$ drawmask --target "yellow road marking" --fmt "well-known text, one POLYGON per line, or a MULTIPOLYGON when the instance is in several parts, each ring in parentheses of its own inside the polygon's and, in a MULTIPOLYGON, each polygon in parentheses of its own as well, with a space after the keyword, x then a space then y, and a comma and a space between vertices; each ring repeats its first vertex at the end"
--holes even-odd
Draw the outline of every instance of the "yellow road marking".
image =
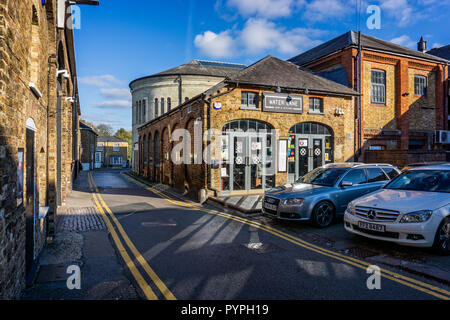
MULTIPOLYGON (((119 238, 115 230, 98 201, 96 197, 95 193, 92 193, 93 197, 95 204, 105 223, 113 239, 120 254, 124 260, 127 266, 130 271, 141 289, 144 293, 145 297, 149 300, 158 300, 158 298, 144 279, 140 273, 131 259, 119 238)), ((90 180, 88 180, 91 192, 93 192, 92 184, 90 180)))
MULTIPOLYGON (((154 188, 146 185, 138 181, 134 180, 132 181, 165 199, 169 202, 179 206, 191 208, 211 214, 216 215, 245 224, 252 226, 270 233, 276 236, 307 249, 332 258, 345 262, 361 269, 366 270, 370 263, 354 258, 350 257, 322 248, 294 236, 290 235, 272 227, 253 221, 228 214, 203 208, 199 205, 178 201, 174 201, 165 194, 154 188)), ((391 271, 386 269, 380 268, 382 272, 382 276, 386 278, 402 284, 444 300, 450 300, 450 292, 446 290, 429 284, 391 271)))
POLYGON ((167 300, 177 300, 173 294, 161 280, 151 267, 150 267, 145 259, 137 249, 124 230, 122 226, 113 213, 107 205, 101 196, 93 178, 90 174, 90 178, 93 184, 98 198, 101 203, 110 216, 113 221, 117 227, 122 237, 127 245, 142 267, 167 300))

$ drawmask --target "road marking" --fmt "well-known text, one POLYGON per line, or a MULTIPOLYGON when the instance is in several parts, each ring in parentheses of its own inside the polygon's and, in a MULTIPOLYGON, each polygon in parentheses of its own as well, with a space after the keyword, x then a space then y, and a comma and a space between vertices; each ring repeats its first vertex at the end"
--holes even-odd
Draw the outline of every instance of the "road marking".
POLYGON ((134 244, 130 239, 120 223, 113 213, 107 205, 100 194, 96 184, 91 174, 90 176, 91 180, 95 189, 97 197, 117 227, 121 235, 128 247, 136 258, 139 263, 153 282, 158 288, 167 300, 177 300, 173 294, 161 280, 155 272, 149 265, 145 259, 142 255, 137 249, 134 244))
MULTIPOLYGON (((112 237, 117 248, 125 263, 147 299, 148 300, 158 300, 158 298, 148 284, 144 279, 140 273, 131 259, 119 238, 115 230, 110 221, 96 197, 90 179, 88 179, 89 184, 95 204, 103 219, 112 237)), ((90 178, 90 176, 87 177, 90 178)))
MULTIPOLYGON (((361 260, 343 255, 323 248, 269 226, 253 221, 225 213, 203 208, 199 205, 190 203, 172 200, 169 196, 154 188, 146 185, 139 181, 132 179, 133 182, 142 186, 146 189, 156 194, 170 202, 176 205, 194 209, 211 214, 216 215, 248 225, 252 226, 265 231, 311 251, 336 259, 364 270, 366 270, 371 264, 361 260)), ((408 277, 386 269, 380 268, 383 277, 428 294, 443 300, 450 300, 450 292, 446 290, 418 280, 408 277)))

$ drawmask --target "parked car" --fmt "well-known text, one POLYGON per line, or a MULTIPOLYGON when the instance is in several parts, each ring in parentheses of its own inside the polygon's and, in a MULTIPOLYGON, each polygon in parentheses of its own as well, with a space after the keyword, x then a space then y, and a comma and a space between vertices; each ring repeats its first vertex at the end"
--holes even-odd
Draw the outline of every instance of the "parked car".
POLYGON ((394 242, 401 245, 420 247, 433 247, 443 254, 450 255, 450 164, 444 164, 410 169, 386 185, 383 189, 361 198, 357 199, 350 203, 346 211, 344 219, 345 227, 348 232, 370 238, 394 242))
POLYGON ((418 167, 421 167, 434 165, 449 164, 446 162, 423 162, 419 163, 414 163, 406 165, 402 170, 402 172, 404 172, 410 169, 418 167))
POLYGON ((317 227, 324 228, 331 224, 336 215, 343 215, 350 201, 379 189, 393 178, 397 177, 401 173, 396 167, 386 164, 374 164, 346 163, 344 164, 331 164, 316 169, 310 172, 293 184, 271 190, 266 192, 263 203, 263 213, 272 217, 285 220, 311 220, 317 227))

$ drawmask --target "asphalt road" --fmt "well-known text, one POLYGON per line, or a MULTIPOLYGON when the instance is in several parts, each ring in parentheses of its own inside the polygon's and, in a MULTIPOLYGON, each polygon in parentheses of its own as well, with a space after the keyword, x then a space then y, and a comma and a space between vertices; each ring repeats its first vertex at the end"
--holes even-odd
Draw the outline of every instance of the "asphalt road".
MULTIPOLYGON (((160 280, 178 300, 245 299, 264 300, 281 299, 285 300, 336 299, 427 299, 450 298, 449 288, 399 271, 383 267, 380 290, 369 290, 367 286, 368 274, 365 266, 357 261, 318 250, 307 242, 293 241, 288 235, 300 236, 285 229, 280 229, 285 235, 252 225, 241 219, 233 220, 227 215, 219 215, 210 210, 196 207, 186 207, 187 202, 170 201, 136 183, 132 179, 118 171, 96 171, 92 175, 101 197, 104 201, 105 213, 107 206, 113 214, 131 242, 160 280)), ((154 279, 145 272, 145 268, 130 248, 111 216, 110 220, 138 272, 159 299, 168 298, 161 291, 154 279)), ((134 272, 128 271, 127 275, 142 297, 146 297, 134 272)), ((130 270, 114 240, 111 236, 117 254, 125 269, 130 270)))

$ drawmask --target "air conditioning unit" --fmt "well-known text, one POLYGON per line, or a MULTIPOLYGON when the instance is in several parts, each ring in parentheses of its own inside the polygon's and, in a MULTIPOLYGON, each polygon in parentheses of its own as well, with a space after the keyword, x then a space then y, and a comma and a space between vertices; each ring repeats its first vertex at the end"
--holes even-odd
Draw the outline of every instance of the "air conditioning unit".
POLYGON ((444 131, 440 130, 442 131, 436 131, 436 143, 439 144, 450 144, 450 131, 444 131))

